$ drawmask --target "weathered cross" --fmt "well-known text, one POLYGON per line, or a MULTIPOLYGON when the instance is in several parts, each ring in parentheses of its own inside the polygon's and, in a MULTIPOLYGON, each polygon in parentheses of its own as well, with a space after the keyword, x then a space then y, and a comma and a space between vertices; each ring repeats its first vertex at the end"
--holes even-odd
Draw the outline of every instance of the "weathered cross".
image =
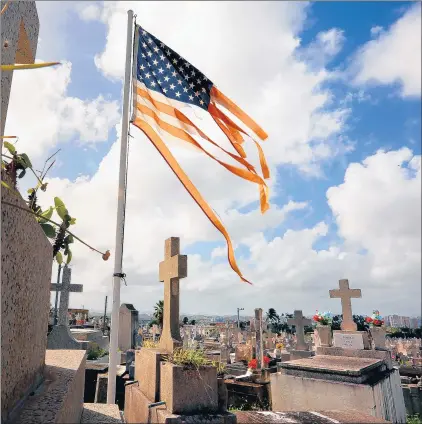
POLYGON ((329 290, 330 298, 341 298, 342 312, 343 317, 341 325, 341 329, 347 331, 357 331, 357 326, 353 319, 351 303, 351 298, 361 298, 361 289, 349 289, 349 283, 347 279, 343 279, 339 281, 339 285, 340 289, 329 290))
POLYGON ((308 344, 305 342, 304 335, 304 325, 311 325, 311 320, 307 318, 303 317, 302 310, 294 310, 294 318, 288 319, 288 325, 294 325, 296 330, 296 337, 297 341, 296 346, 296 350, 308 350, 309 348, 308 344))
MULTIPOLYGON (((1 18, 1 65, 14 64, 29 64, 33 63, 36 55, 39 27, 39 23, 35 1, 26 1, 24 2, 10 1, 1 18)), ((13 71, 1 71, 1 98, 2 102, 0 135, 3 135, 7 113, 12 82, 13 71)), ((1 7, 5 7, 5 2, 1 2, 1 7)))
POLYGON ((69 295, 70 292, 83 292, 83 284, 70 284, 71 278, 71 270, 66 264, 63 269, 62 284, 51 284, 51 291, 61 291, 58 321, 58 325, 68 325, 68 317, 69 295))
POLYGON ((180 239, 177 237, 171 237, 165 241, 165 257, 164 261, 160 262, 159 269, 159 280, 164 283, 164 300, 163 323, 163 328, 160 340, 160 348, 172 353, 174 348, 182 346, 182 340, 180 335, 179 318, 179 279, 187 277, 187 255, 180 255, 180 239))

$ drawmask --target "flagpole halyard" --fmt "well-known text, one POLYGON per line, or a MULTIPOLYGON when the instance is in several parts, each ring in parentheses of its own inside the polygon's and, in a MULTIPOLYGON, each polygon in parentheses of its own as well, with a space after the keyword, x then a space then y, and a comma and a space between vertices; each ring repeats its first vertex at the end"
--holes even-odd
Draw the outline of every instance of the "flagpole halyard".
POLYGON ((115 261, 114 266, 113 285, 112 309, 110 343, 107 396, 107 403, 111 404, 115 404, 117 361, 120 297, 120 291, 121 279, 124 275, 122 271, 123 247, 125 215, 126 193, 127 155, 129 124, 130 91, 132 79, 131 73, 132 69, 131 61, 132 57, 133 27, 133 10, 128 10, 128 17, 126 55, 125 71, 124 80, 123 103, 120 158, 118 196, 116 228, 115 261))

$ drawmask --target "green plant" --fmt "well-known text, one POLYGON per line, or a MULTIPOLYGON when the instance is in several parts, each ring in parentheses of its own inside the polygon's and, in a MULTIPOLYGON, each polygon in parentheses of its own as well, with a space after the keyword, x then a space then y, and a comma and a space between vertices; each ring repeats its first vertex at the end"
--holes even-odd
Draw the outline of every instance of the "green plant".
POLYGON ((98 347, 98 344, 88 351, 87 355, 87 359, 90 360, 95 360, 108 354, 109 353, 105 350, 98 347))
POLYGON ((178 348, 171 353, 165 356, 164 360, 173 364, 176 365, 182 366, 186 369, 197 369, 202 366, 209 366, 213 364, 206 356, 204 351, 199 349, 199 350, 188 349, 178 348))
POLYGON ((21 196, 14 188, 16 185, 16 178, 22 178, 26 173, 27 169, 31 170, 37 180, 37 186, 28 190, 28 209, 22 207, 13 203, 2 201, 2 204, 17 208, 34 215, 48 238, 54 239, 53 246, 53 256, 60 265, 63 261, 64 254, 68 265, 72 258, 72 253, 69 246, 76 239, 94 251, 102 255, 103 260, 108 260, 110 253, 108 250, 104 253, 92 247, 73 234, 68 230, 69 226, 75 224, 76 220, 70 216, 63 202, 57 197, 54 198, 55 206, 47 209, 43 211, 37 203, 37 190, 47 191, 47 183, 43 183, 47 173, 56 161, 48 163, 58 152, 55 153, 46 160, 42 171, 38 171, 39 175, 34 171, 31 161, 25 153, 18 153, 14 145, 8 142, 4 142, 3 145, 8 151, 11 156, 3 154, 1 155, 11 161, 7 162, 2 159, 2 167, 12 180, 14 187, 10 187, 5 181, 1 181, 3 187, 7 188, 17 195, 21 196), (63 222, 57 223, 51 219, 54 210, 63 222))
POLYGON ((142 343, 142 347, 147 348, 156 348, 158 347, 158 343, 151 340, 144 340, 142 343))
POLYGON ((422 420, 419 414, 416 414, 412 415, 407 415, 406 424, 422 424, 422 420))
POLYGON ((217 371, 217 376, 219 376, 219 377, 224 375, 226 371, 226 366, 224 363, 217 361, 212 361, 211 364, 212 366, 216 367, 217 371))
POLYGON ((159 300, 154 307, 154 313, 153 315, 155 322, 158 325, 162 328, 163 324, 163 316, 164 306, 164 302, 163 300, 159 300))

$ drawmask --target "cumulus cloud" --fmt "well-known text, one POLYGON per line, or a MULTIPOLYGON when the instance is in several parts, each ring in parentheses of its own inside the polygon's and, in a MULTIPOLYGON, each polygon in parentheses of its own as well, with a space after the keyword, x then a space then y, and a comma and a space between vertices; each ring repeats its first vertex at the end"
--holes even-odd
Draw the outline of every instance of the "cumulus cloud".
POLYGON ((117 101, 106 100, 101 94, 94 100, 84 100, 66 95, 71 78, 72 63, 64 62, 61 66, 14 73, 6 125, 6 133, 19 136, 19 150, 26 152, 32 158, 36 159, 45 155, 49 148, 75 138, 81 143, 94 143, 106 141, 109 136, 109 132, 119 119, 119 106, 117 101))
POLYGON ((400 85, 401 97, 421 96, 421 5, 418 3, 413 5, 389 28, 383 31, 381 27, 372 28, 371 33, 375 38, 359 49, 353 61, 352 72, 355 73, 354 82, 360 84, 386 85, 396 83, 400 85))

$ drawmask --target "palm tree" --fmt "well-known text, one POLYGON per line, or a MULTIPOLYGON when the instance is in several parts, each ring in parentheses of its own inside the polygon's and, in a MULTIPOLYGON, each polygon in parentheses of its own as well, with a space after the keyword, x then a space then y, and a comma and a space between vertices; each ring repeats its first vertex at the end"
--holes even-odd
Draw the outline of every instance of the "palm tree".
POLYGON ((154 312, 153 316, 155 321, 157 322, 161 329, 163 325, 163 318, 164 302, 163 300, 159 300, 154 307, 154 312))

